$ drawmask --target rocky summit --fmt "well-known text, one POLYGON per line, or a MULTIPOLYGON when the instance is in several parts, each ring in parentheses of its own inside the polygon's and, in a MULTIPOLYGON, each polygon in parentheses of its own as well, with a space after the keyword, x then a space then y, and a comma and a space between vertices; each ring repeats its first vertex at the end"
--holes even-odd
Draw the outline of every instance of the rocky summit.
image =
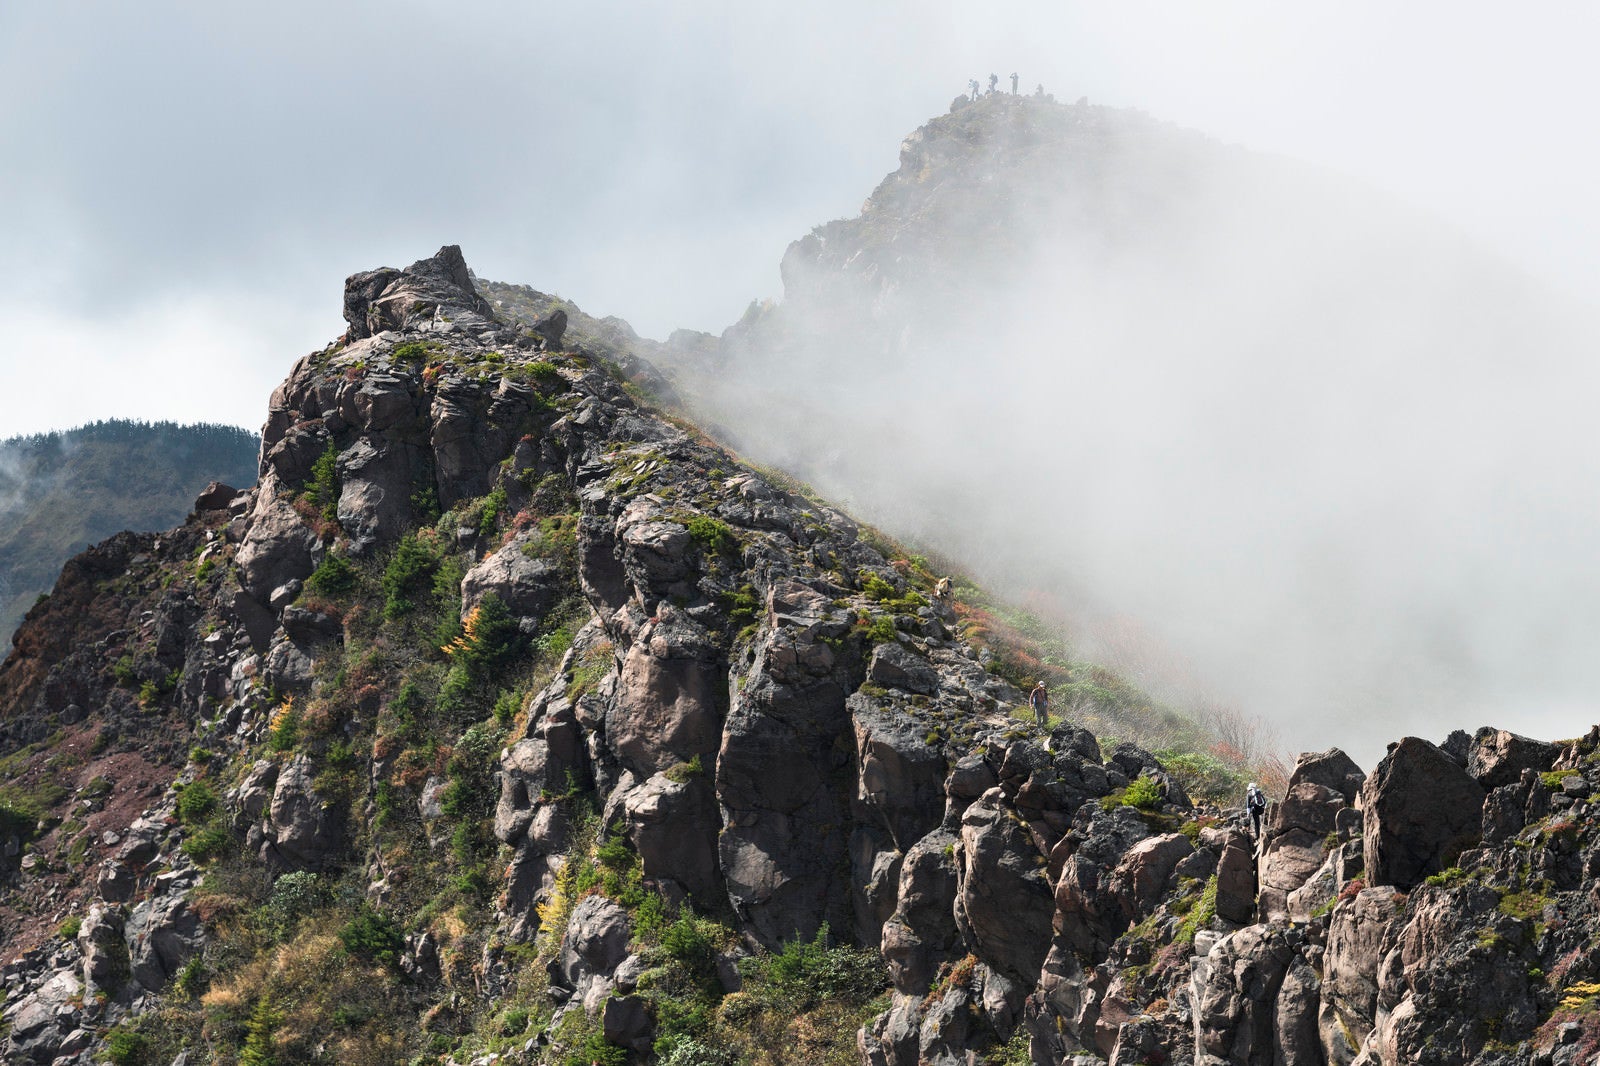
MULTIPOLYGON (((1337 750, 1302 756, 1252 834, 1237 771, 1089 732, 1086 703, 1037 725, 1021 687, 1027 640, 997 641, 1001 623, 964 579, 946 594, 932 565, 777 475, 751 469, 689 425, 639 402, 639 377, 574 340, 596 321, 539 308, 540 330, 508 324, 480 294, 457 248, 409 266, 354 275, 345 288, 346 337, 300 360, 270 399, 256 487, 202 496, 185 525, 161 535, 122 534, 78 556, 24 621, 0 673, 0 927, 4 1062, 21 1064, 508 1063, 1218 1064, 1591 1063, 1600 1049, 1599 733, 1552 745, 1494 729, 1398 742, 1368 774, 1337 750)), ((1096 673, 1101 700, 1120 682, 1096 673)))

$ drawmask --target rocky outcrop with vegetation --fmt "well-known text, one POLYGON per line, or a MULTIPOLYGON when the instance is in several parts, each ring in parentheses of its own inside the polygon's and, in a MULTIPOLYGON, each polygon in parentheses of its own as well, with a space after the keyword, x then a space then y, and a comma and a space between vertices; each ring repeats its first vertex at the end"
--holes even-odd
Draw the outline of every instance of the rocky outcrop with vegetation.
POLYGON ((508 324, 479 293, 454 247, 408 268, 356 274, 346 286, 346 338, 300 360, 271 398, 256 488, 202 498, 187 524, 163 535, 121 535, 77 557, 25 620, 0 674, 0 927, 5 1061, 21 1063, 831 1063, 1587 1063, 1600 1042, 1592 811, 1600 733, 1554 746, 1498 731, 1400 743, 1367 775, 1337 750, 1303 757, 1270 808, 1258 843, 1233 801, 1244 769, 1107 735, 1149 702, 1107 672, 1046 655, 960 576, 944 598, 931 563, 637 400, 638 379, 573 340, 508 324), (1049 674, 1069 715, 1035 725, 1020 685, 1049 674))

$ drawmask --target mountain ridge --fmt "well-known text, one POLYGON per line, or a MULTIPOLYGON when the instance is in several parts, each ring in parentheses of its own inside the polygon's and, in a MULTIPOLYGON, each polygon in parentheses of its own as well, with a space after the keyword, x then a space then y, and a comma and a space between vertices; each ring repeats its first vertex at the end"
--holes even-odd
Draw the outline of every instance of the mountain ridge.
POLYGON ((633 351, 611 361, 587 344, 630 345, 629 332, 530 289, 476 283, 455 246, 414 264, 353 274, 344 289, 345 337, 298 360, 269 400, 257 486, 235 498, 203 497, 183 527, 157 535, 120 534, 68 561, 54 592, 29 612, 0 671, 0 920, 6 1061, 49 1063, 291 1062, 730 1066, 735 1063, 999 1064, 1580 1064, 1600 1050, 1600 909, 1587 886, 1600 866, 1600 730, 1552 744, 1493 728, 1397 741, 1367 774, 1338 749, 1301 755, 1256 827, 1237 805, 1244 766, 1196 751, 1156 753, 1127 737, 1142 725, 1212 740, 1120 677, 1031 632, 970 582, 856 521, 791 480, 754 469, 647 397, 663 378, 633 351), (1054 713, 1037 723, 1024 689, 1041 676, 1054 682, 1054 713), (499 317, 504 307, 546 322, 540 332, 499 317))
POLYGON ((1399 743, 1369 776, 1337 750, 1303 757, 1252 842, 1242 811, 1197 802, 1159 758, 1126 741, 1109 749, 1068 719, 1032 726, 1025 702, 924 566, 839 513, 745 470, 708 441, 641 408, 587 356, 495 320, 474 294, 440 300, 424 268, 353 276, 352 323, 380 300, 392 326, 304 357, 272 397, 258 487, 161 536, 122 535, 74 559, 0 668, 9 893, 0 902, 11 940, 39 945, 4 965, 6 1056, 17 1062, 167 1061, 185 1051, 217 1060, 509 1061, 1220 1062, 1566 1062, 1600 1035, 1586 1009, 1597 918, 1580 875, 1600 850, 1589 816, 1600 730, 1558 747, 1493 730, 1399 743), (1489 973, 1499 1020, 1487 1030, 1467 989, 1489 973))

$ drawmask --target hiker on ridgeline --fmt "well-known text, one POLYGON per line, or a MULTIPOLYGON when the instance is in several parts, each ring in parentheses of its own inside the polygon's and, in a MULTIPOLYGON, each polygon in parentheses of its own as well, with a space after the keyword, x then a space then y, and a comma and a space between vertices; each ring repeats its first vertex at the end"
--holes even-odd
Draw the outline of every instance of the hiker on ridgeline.
POLYGON ((1029 702, 1035 715, 1037 724, 1043 727, 1047 725, 1049 713, 1049 696, 1044 682, 1040 680, 1029 695, 1029 702))
POLYGON ((1259 840, 1261 833, 1262 821, 1267 803, 1265 796, 1257 783, 1252 782, 1248 785, 1247 792, 1246 807, 1250 818, 1253 837, 1259 840))
POLYGON ((980 98, 980 82, 976 79, 970 79, 969 82, 971 97, 974 102, 980 98))
POLYGON ((1019 76, 1015 71, 1010 77, 1012 85, 1011 92, 1013 96, 1018 94, 1018 88, 1019 76))
POLYGON ((991 73, 989 81, 989 93, 994 94, 997 90, 997 86, 999 78, 997 74, 991 73))

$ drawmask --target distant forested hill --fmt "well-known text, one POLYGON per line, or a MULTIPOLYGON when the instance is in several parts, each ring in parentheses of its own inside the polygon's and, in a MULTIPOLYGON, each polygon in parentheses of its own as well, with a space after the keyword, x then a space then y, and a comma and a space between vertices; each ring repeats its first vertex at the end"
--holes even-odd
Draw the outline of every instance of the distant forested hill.
POLYGON ((244 489, 255 482, 259 437, 246 429, 223 425, 115 420, 97 422, 67 431, 9 438, 0 442, 0 653, 9 650, 10 634, 39 594, 50 590, 63 563, 77 551, 123 529, 146 531, 170 528, 183 520, 199 491, 213 478, 244 489))

